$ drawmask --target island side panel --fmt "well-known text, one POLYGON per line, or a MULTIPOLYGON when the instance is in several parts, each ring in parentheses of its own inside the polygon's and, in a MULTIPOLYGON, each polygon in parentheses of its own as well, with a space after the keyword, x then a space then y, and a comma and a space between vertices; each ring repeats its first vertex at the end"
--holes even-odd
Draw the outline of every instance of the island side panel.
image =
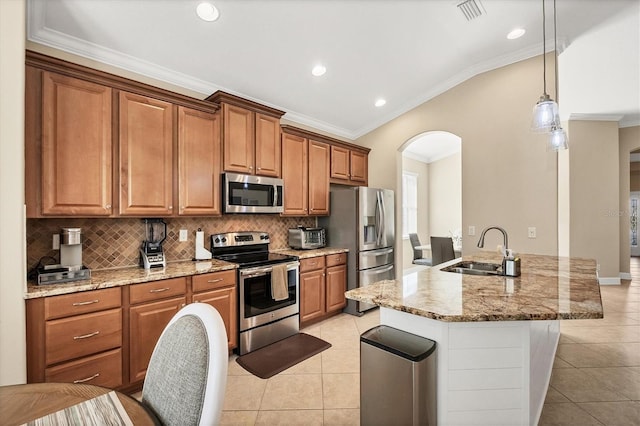
POLYGON ((505 321, 452 323, 439 321, 381 307, 380 323, 437 341, 437 390, 438 424, 446 424, 527 425, 539 417, 539 407, 543 404, 555 350, 554 335, 558 321, 505 321))

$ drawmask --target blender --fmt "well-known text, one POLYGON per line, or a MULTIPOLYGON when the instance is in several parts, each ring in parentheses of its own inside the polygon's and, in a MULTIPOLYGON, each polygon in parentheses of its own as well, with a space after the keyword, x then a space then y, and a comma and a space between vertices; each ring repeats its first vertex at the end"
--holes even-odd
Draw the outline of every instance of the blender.
POLYGON ((162 244, 166 238, 166 223, 161 219, 143 219, 145 226, 145 241, 143 241, 140 250, 140 266, 146 269, 156 268, 160 267, 164 268, 166 265, 166 259, 163 251, 162 244))

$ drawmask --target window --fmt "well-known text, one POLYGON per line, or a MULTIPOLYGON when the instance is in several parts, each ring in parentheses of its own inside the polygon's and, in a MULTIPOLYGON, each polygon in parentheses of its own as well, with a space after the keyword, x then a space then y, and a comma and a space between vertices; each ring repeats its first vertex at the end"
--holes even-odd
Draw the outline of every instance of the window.
POLYGON ((417 233, 417 181, 418 175, 410 172, 403 172, 403 198, 402 202, 403 238, 408 238, 409 233, 417 233))

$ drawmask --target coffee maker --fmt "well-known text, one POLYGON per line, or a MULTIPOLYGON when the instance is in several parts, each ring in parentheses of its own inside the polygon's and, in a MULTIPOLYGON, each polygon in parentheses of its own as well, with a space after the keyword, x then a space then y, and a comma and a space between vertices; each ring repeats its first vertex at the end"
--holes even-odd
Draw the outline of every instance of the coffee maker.
POLYGON ((38 284, 55 284, 64 282, 90 279, 91 275, 91 270, 83 266, 82 255, 82 247, 81 228, 62 228, 59 237, 60 262, 56 264, 52 264, 42 265, 40 262, 35 269, 38 284))
POLYGON ((166 265, 166 259, 163 251, 162 244, 166 238, 166 223, 161 219, 143 219, 145 226, 145 239, 142 243, 140 250, 140 259, 139 264, 146 269, 157 268, 164 268, 166 265))

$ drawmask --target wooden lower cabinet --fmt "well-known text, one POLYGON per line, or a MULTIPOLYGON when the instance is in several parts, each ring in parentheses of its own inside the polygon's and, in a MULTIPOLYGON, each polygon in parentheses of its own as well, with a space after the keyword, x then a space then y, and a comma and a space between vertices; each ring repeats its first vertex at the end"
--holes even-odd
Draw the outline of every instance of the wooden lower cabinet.
POLYGON ((113 389, 122 385, 122 350, 120 348, 58 365, 54 367, 47 368, 45 372, 45 382, 51 382, 80 383, 96 385, 113 389))
POLYGON ((129 310, 129 349, 130 353, 129 366, 129 382, 143 381, 154 348, 162 332, 172 318, 186 303, 185 296, 175 298, 142 304, 137 306, 132 306, 129 310))
POLYGON ((345 295, 347 278, 346 253, 315 257, 300 260, 300 324, 304 326, 318 321, 339 313, 346 304, 345 295))
POLYGON ((237 317, 237 290, 234 286, 201 293, 193 295, 193 302, 207 303, 213 306, 220 314, 224 322, 228 340, 228 347, 230 350, 237 347, 237 321, 233 320, 237 317))

